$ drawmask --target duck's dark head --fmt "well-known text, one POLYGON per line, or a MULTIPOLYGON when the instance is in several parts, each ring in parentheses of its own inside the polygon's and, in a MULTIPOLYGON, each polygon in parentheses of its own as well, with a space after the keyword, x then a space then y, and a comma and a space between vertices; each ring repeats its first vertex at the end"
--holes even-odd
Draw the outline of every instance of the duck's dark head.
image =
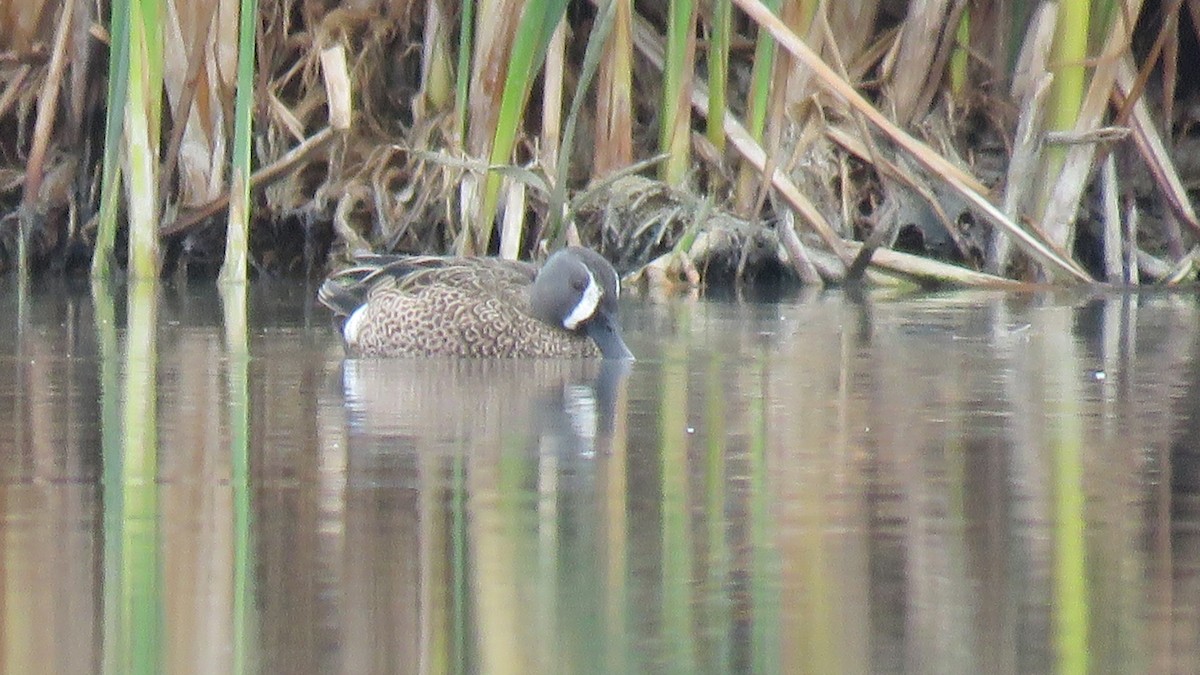
POLYGON ((613 266, 595 251, 579 247, 572 247, 555 252, 539 271, 532 287, 530 300, 533 312, 541 320, 569 331, 587 335, 598 345, 604 358, 630 359, 634 357, 623 341, 618 316, 620 281, 613 266))

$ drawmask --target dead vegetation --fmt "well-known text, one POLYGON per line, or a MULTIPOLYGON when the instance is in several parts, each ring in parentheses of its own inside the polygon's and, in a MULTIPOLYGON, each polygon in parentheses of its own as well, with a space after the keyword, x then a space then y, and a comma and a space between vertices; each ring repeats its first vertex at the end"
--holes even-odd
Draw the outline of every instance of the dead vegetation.
MULTIPOLYGON (((314 275, 359 249, 537 257, 567 238, 599 248, 632 277, 663 286, 791 278, 814 284, 856 280, 985 285, 1040 281, 1178 284, 1195 279, 1199 225, 1192 204, 1198 179, 1193 153, 1200 88, 1183 75, 1198 63, 1196 3, 1124 1, 1104 15, 1098 2, 1084 26, 1049 2, 1023 11, 1006 3, 841 3, 784 0, 773 14, 755 0, 705 3, 549 2, 491 0, 475 3, 365 3, 349 6, 261 1, 259 7, 253 137, 251 262, 261 273, 314 275), (541 26, 528 18, 536 10, 563 20, 541 26)), ((85 4, 0 3, 0 170, 0 266, 12 268, 25 231, 36 268, 83 270, 95 240, 109 42, 108 21, 85 4)), ((164 14, 163 143, 155 167, 164 271, 215 273, 223 252, 236 51, 236 6, 174 1, 164 14)))

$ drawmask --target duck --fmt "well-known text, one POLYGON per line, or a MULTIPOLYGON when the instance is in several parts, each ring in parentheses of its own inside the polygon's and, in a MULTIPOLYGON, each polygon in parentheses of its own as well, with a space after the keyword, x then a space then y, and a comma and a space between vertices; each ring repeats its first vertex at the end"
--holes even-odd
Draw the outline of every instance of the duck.
POLYGON ((335 313, 348 356, 361 358, 430 356, 487 357, 600 357, 608 359, 633 359, 623 338, 618 317, 620 279, 610 262, 589 247, 567 247, 554 252, 540 268, 531 263, 490 257, 468 257, 373 254, 358 255, 351 267, 331 274, 318 289, 318 300, 335 313))

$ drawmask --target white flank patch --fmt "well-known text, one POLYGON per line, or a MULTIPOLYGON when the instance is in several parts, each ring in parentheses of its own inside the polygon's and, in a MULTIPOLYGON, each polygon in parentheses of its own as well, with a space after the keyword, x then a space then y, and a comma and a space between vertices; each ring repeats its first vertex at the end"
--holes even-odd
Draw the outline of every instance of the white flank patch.
POLYGON ((365 318, 367 305, 363 304, 354 311, 347 320, 343 328, 343 335, 347 343, 354 345, 358 344, 359 333, 361 332, 362 324, 365 318))
POLYGON ((563 326, 569 330, 575 330, 579 324, 589 319, 594 315, 602 294, 602 290, 596 282, 594 276, 588 271, 589 280, 580 300, 574 308, 563 320, 563 326))

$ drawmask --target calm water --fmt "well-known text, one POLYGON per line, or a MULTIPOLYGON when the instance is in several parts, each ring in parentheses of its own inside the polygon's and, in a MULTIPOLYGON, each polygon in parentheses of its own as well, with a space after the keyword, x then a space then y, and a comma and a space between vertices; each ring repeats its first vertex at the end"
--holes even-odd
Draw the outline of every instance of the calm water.
POLYGON ((1200 305, 1194 295, 1024 296, 972 293, 852 299, 837 292, 774 303, 633 300, 624 307, 628 343, 639 358, 626 368, 592 361, 347 361, 310 288, 273 282, 222 302, 210 286, 153 289, 113 303, 57 287, 21 301, 11 284, 0 291, 0 467, 0 657, 7 672, 534 673, 1198 672, 1200 663, 1200 305))

